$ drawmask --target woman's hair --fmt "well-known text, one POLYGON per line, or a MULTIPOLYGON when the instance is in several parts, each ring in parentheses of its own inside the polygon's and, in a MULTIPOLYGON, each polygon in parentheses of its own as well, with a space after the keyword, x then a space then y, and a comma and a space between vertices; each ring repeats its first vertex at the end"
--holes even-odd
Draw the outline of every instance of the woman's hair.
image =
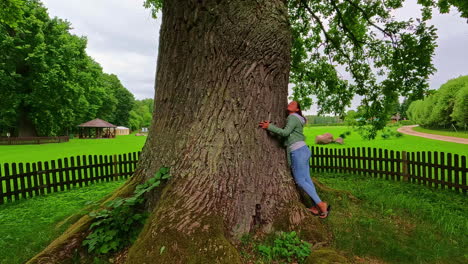
POLYGON ((305 123, 307 123, 307 118, 304 116, 303 116, 300 104, 298 101, 294 101, 297 103, 297 106, 299 110, 297 113, 305 119, 305 123))

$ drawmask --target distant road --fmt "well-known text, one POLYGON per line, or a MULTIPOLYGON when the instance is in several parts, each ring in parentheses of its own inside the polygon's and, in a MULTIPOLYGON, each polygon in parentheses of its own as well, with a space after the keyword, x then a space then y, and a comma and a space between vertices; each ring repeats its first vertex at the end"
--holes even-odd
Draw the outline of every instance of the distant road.
POLYGON ((402 133, 405 134, 422 137, 432 139, 444 141, 457 143, 464 144, 468 144, 468 139, 455 137, 439 135, 432 134, 419 132, 413 130, 412 128, 417 126, 419 125, 410 125, 408 126, 403 126, 397 129, 397 131, 402 133))

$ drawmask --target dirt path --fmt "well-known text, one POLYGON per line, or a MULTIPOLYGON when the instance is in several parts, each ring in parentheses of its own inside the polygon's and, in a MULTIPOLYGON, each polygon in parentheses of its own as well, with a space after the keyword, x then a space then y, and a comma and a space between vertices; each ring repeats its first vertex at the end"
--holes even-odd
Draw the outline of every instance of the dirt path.
POLYGON ((397 131, 402 133, 405 134, 422 137, 432 139, 444 141, 457 143, 464 144, 468 144, 468 139, 455 137, 439 135, 432 134, 419 132, 413 130, 412 128, 419 125, 411 125, 407 126, 403 126, 397 129, 397 131))

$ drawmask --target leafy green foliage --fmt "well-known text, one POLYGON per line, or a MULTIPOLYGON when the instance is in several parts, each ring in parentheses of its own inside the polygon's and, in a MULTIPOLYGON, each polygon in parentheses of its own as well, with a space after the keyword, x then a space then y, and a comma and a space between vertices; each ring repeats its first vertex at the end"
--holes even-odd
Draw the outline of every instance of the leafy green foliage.
POLYGON ((9 0, 0 4, 0 83, 0 97, 2 101, 0 108, 2 115, 0 119, 0 135, 9 132, 15 136, 25 129, 39 136, 49 136, 64 135, 70 132, 79 124, 94 118, 99 117, 117 125, 128 125, 129 113, 133 106, 134 96, 124 88, 116 76, 103 73, 102 67, 85 53, 87 42, 86 37, 79 37, 70 33, 71 27, 70 23, 62 19, 49 17, 46 9, 38 0, 17 1, 9 0), (25 122, 33 125, 27 127, 22 125, 25 122), (16 15, 12 18, 8 12, 16 15))
POLYGON ((426 79, 435 71, 429 55, 434 53, 436 35, 434 27, 426 24, 425 19, 421 20, 396 21, 391 15, 392 10, 401 8, 403 1, 360 1, 350 0, 338 1, 294 0, 288 2, 292 30, 294 39, 292 51, 291 74, 290 82, 295 83, 293 99, 298 100, 306 107, 312 105, 311 94, 317 98, 319 113, 334 113, 343 116, 346 105, 348 107, 355 94, 363 97, 362 104, 361 119, 357 121, 357 125, 368 131, 367 136, 374 139, 377 131, 384 127, 389 116, 394 109, 399 96, 420 97, 428 87, 426 79), (352 76, 352 82, 344 81, 342 72, 352 76))
POLYGON ((163 0, 144 0, 143 6, 146 8, 152 9, 151 10, 152 17, 156 19, 157 17, 158 12, 162 9, 163 4, 163 0))
POLYGON ((402 137, 403 135, 403 134, 394 130, 389 128, 390 127, 385 127, 382 132, 381 135, 382 138, 384 139, 388 139, 392 137, 402 137))
POLYGON ((130 112, 135 104, 135 99, 132 93, 125 88, 120 81, 116 75, 103 73, 101 77, 105 91, 105 95, 101 97, 102 103, 96 114, 98 116, 102 119, 106 120, 116 125, 126 126, 129 127, 130 125, 130 112))
MULTIPOLYGON (((464 0, 438 0, 437 2, 437 6, 438 6, 441 13, 448 13, 450 9, 450 5, 456 7, 461 14, 461 17, 468 18, 468 1, 464 0)), ((432 6, 435 2, 435 0, 427 0, 423 2, 428 2, 432 4, 432 6)))
POLYGON ((300 263, 304 261, 306 257, 310 255, 311 251, 311 244, 307 242, 300 240, 295 231, 290 232, 280 232, 274 240, 273 245, 269 245, 263 244, 257 245, 257 249, 260 254, 265 258, 270 261, 272 260, 281 261, 287 260, 289 262, 296 260, 300 263))
POLYGON ((342 121, 339 117, 335 116, 327 116, 309 115, 311 116, 306 116, 307 120, 307 124, 305 125, 320 124, 332 124, 341 123, 342 121))
POLYGON ((125 198, 117 198, 107 203, 106 208, 97 212, 93 212, 89 214, 94 219, 88 230, 92 230, 83 242, 83 246, 87 246, 89 252, 100 254, 106 254, 110 252, 115 252, 133 242, 138 235, 148 215, 142 208, 145 200, 144 195, 160 185, 162 181, 170 178, 169 172, 169 168, 165 167, 161 167, 155 174, 155 175, 144 183, 137 186, 132 196, 125 198))
MULTIPOLYGON (((427 79, 435 70, 432 59, 436 45, 436 29, 425 22, 432 17, 432 10, 436 7, 445 14, 451 6, 457 7, 463 17, 468 17, 468 5, 466 0, 420 0, 422 19, 397 21, 392 14, 393 11, 403 6, 404 0, 363 1, 353 0, 336 1, 332 0, 321 1, 315 0, 291 0, 286 2, 289 10, 289 19, 293 40, 291 54, 291 63, 290 82, 294 84, 292 99, 300 101, 305 111, 313 104, 311 96, 316 96, 319 113, 335 113, 341 117, 355 95, 363 96, 361 117, 356 124, 364 130, 367 138, 371 139, 377 137, 377 131, 385 127, 387 119, 398 106, 398 97, 403 96, 411 100, 420 99, 428 88, 427 79), (351 82, 343 79, 346 74, 351 76, 351 82)), ((144 0, 144 6, 151 9, 154 17, 162 8, 163 0, 144 0)))
POLYGON ((343 138, 343 139, 347 138, 345 137, 351 134, 351 131, 347 131, 345 132, 340 134, 339 137, 343 138))
POLYGON ((152 116, 154 104, 154 100, 152 99, 144 99, 142 100, 136 100, 133 108, 130 112, 130 119, 129 123, 131 130, 135 130, 139 129, 143 127, 150 127, 151 122, 152 120, 152 116))
POLYGON ((468 125, 468 76, 463 76, 450 80, 441 86, 440 89, 429 95, 423 99, 412 102, 408 109, 407 113, 412 121, 413 121, 424 127, 429 127, 438 128, 456 126, 463 128, 468 125))
POLYGON ((454 102, 452 114, 451 112, 450 116, 455 123, 456 121, 456 125, 460 127, 466 128, 468 124, 468 84, 459 90, 455 97, 456 98, 454 102))
POLYGON ((21 0, 2 0, 0 3, 0 23, 9 25, 11 27, 16 27, 18 22, 23 14, 23 10, 21 8, 21 0))

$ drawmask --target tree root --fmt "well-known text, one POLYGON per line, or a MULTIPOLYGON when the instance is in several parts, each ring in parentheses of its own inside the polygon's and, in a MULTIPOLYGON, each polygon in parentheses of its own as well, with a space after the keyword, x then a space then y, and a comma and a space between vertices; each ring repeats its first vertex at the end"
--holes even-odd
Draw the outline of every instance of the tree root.
POLYGON ((156 263, 160 264, 169 263, 171 264, 178 263, 184 264, 189 263, 222 263, 231 264, 241 263, 240 257, 236 248, 229 242, 224 233, 222 219, 212 215, 205 216, 197 220, 198 227, 188 234, 175 228, 169 223, 165 223, 163 219, 157 217, 158 213, 153 213, 151 219, 149 219, 139 238, 130 249, 125 263, 131 264, 156 263))
MULTIPOLYGON (((206 215, 197 220, 197 226, 192 233, 187 234, 171 225, 165 225, 164 219, 158 212, 157 208, 150 216, 137 241, 130 247, 116 254, 115 261, 119 263, 154 263, 155 259, 160 263, 241 263, 241 259, 236 248, 225 233, 222 219, 213 215, 206 215)), ((70 263, 78 251, 82 258, 87 255, 86 250, 81 246, 82 242, 89 233, 88 229, 93 219, 83 213, 96 208, 95 205, 91 205, 61 222, 58 226, 69 223, 78 218, 77 222, 70 226, 61 236, 56 239, 44 250, 27 262, 33 264, 66 263, 70 263)), ((333 238, 325 220, 312 215, 300 201, 295 201, 281 211, 272 226, 274 231, 296 231, 301 238, 312 243, 316 247, 328 246, 333 238)), ((116 198, 131 195, 137 183, 131 180, 111 194, 99 201, 101 206, 107 202, 116 198)), ((313 181, 321 191, 334 193, 334 195, 345 196, 354 201, 359 200, 348 192, 330 188, 317 181, 313 181)), ((156 196, 160 196, 163 186, 161 187, 156 196)), ((154 207, 159 206, 154 203, 154 207)))
MULTIPOLYGON (((79 212, 69 217, 61 222, 57 225, 59 227, 65 224, 69 223, 75 219, 80 218, 61 235, 56 239, 41 252, 27 262, 29 264, 44 264, 65 263, 71 259, 75 253, 75 251, 80 249, 82 242, 88 234, 88 229, 93 220, 87 214, 83 215, 83 212, 97 207, 92 205, 86 207, 79 212)), ((105 203, 118 197, 122 197, 127 196, 132 193, 136 185, 135 181, 130 180, 114 192, 100 200, 100 206, 103 206, 105 203)))

